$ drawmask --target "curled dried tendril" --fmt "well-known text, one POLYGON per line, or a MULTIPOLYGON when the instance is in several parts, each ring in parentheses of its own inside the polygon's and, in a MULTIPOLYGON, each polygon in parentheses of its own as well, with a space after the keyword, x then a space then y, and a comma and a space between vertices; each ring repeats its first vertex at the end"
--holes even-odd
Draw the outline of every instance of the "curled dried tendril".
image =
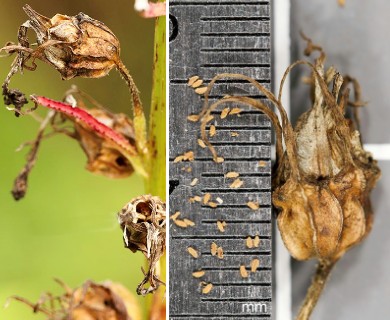
POLYGON ((129 249, 133 252, 140 251, 145 255, 149 263, 149 269, 146 273, 144 272, 145 277, 136 290, 139 295, 145 295, 156 290, 162 284, 166 285, 159 279, 158 262, 165 250, 166 228, 166 212, 165 203, 159 197, 148 195, 143 195, 132 200, 126 204, 118 215, 118 221, 123 232, 123 236, 125 247, 129 249), (149 287, 145 287, 148 282, 149 287))
POLYGON ((276 160, 272 182, 272 202, 278 213, 277 218, 278 226, 284 243, 292 256, 299 260, 317 259, 319 261, 317 271, 297 318, 299 320, 309 319, 334 264, 353 246, 361 242, 371 230, 373 217, 370 199, 370 194, 380 176, 380 169, 370 153, 363 149, 359 129, 358 109, 362 106, 360 87, 356 79, 347 76, 343 77, 333 68, 325 69, 324 64, 326 56, 321 47, 313 44, 311 40, 303 36, 307 43, 305 54, 309 55, 316 51, 320 54, 314 64, 301 60, 294 63, 287 69, 282 79, 278 97, 253 79, 243 75, 231 74, 221 74, 214 77, 206 87, 194 87, 193 76, 189 85, 196 88, 197 92, 204 95, 204 106, 200 114, 189 116, 190 121, 201 120, 201 138, 211 151, 214 161, 218 162, 218 154, 208 138, 206 127, 211 118, 211 112, 220 105, 232 102, 251 106, 265 113, 273 123, 276 134, 276 160), (281 101, 285 79, 298 64, 308 66, 311 71, 310 83, 312 91, 313 106, 300 116, 294 128, 291 124, 281 101), (209 105, 209 95, 217 80, 226 78, 246 80, 259 90, 280 113, 280 120, 268 104, 249 97, 229 96, 209 105), (350 87, 354 92, 353 99, 350 99, 350 87), (349 110, 351 117, 345 118, 349 110))
POLYGON ((109 281, 100 284, 89 281, 85 282, 82 286, 73 290, 61 281, 56 278, 56 282, 64 289, 65 293, 58 296, 48 293, 43 294, 37 303, 33 303, 24 298, 17 296, 10 297, 10 299, 19 301, 31 307, 34 313, 44 314, 48 320, 72 319, 73 320, 90 320, 94 319, 107 320, 141 320, 141 314, 140 309, 136 299, 123 285, 109 281))

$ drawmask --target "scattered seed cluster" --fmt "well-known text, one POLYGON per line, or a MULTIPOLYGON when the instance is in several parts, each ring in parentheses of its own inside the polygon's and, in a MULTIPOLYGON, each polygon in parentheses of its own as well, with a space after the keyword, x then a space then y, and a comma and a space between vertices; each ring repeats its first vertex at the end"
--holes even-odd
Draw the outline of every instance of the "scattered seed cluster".
MULTIPOLYGON (((213 199, 211 193, 206 193, 203 197, 196 195, 187 200, 191 203, 199 203, 212 208, 216 208, 223 203, 223 199, 218 197, 213 199)), ((229 188, 234 189, 240 188, 244 185, 244 181, 240 179, 240 173, 233 171, 228 171, 224 176, 228 184, 229 188)), ((241 277, 245 279, 249 277, 250 272, 255 273, 260 264, 260 260, 256 258, 252 260, 248 266, 241 264, 239 268, 241 277)), ((197 76, 192 76, 188 82, 188 86, 192 87, 196 93, 202 95, 206 93, 207 89, 202 80, 197 76)), ((196 226, 194 222, 188 219, 179 219, 180 210, 171 215, 171 220, 179 227, 184 228, 196 226)), ((210 251, 211 255, 219 259, 224 259, 224 249, 215 242, 210 243, 210 251)), ((220 118, 224 120, 227 116, 238 115, 243 111, 239 107, 227 108, 221 110, 220 118)), ((248 248, 258 248, 260 245, 260 237, 257 235, 253 237, 249 236, 246 238, 245 245, 248 248)), ((189 151, 181 155, 177 156, 174 160, 175 163, 185 161, 194 161, 194 151, 189 151)), ((200 284, 202 294, 209 294, 213 288, 213 283, 202 281, 200 284)), ((186 251, 192 258, 197 259, 200 257, 200 253, 196 248, 189 246, 186 251)), ((219 232, 224 233, 227 226, 227 222, 222 220, 217 220, 216 225, 219 232)), ((207 274, 205 270, 200 269, 193 272, 192 276, 197 279, 202 278, 207 274)), ((247 206, 253 210, 257 210, 261 207, 258 202, 248 201, 247 206)), ((210 124, 208 136, 212 137, 216 135, 217 130, 214 124, 210 124)), ((197 143, 201 148, 207 148, 206 140, 198 138, 197 143)), ((200 120, 200 115, 191 115, 186 118, 190 121, 195 122, 200 120)), ((195 177, 191 181, 190 186, 198 185, 199 179, 195 177)), ((203 120, 207 123, 213 120, 215 116, 209 115, 203 120)), ((215 157, 214 161, 218 163, 224 162, 223 157, 215 157)), ((260 161, 258 164, 259 167, 266 167, 267 161, 260 161)), ((240 134, 236 132, 231 132, 231 137, 236 137, 240 134)), ((183 168, 182 170, 191 171, 183 168)), ((223 97, 228 98, 229 96, 223 97)))

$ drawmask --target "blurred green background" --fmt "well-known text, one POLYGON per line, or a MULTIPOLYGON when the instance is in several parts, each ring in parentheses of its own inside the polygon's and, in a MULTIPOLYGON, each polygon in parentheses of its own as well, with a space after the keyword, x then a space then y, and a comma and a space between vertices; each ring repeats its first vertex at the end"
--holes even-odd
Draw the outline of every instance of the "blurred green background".
MULTIPOLYGON (((0 319, 14 320, 27 319, 44 319, 44 317, 33 315, 29 307, 13 301, 7 309, 1 307, 9 296, 16 294, 35 302, 42 292, 49 291, 56 293, 62 292, 52 279, 58 277, 72 287, 80 286, 87 279, 98 281, 108 279, 121 282, 134 293, 137 284, 142 278, 140 267, 144 262, 142 254, 133 254, 123 248, 121 232, 116 222, 116 212, 132 198, 143 193, 143 179, 135 175, 127 179, 113 180, 91 174, 84 169, 86 158, 76 142, 64 136, 59 135, 43 141, 36 166, 29 177, 29 188, 25 199, 15 202, 10 193, 14 179, 24 164, 28 148, 18 152, 14 151, 20 144, 35 137, 39 124, 28 116, 18 118, 5 109, 1 98, 0 120, 0 319)), ((61 1, 31 0, 27 3, 43 15, 51 17, 57 13, 72 15, 82 12, 105 23, 120 39, 122 59, 129 69, 140 90, 145 107, 150 104, 152 74, 154 19, 142 19, 133 11, 133 1, 127 0, 104 1, 100 0, 73 0, 61 1)), ((56 99, 62 99, 64 92, 73 84, 90 94, 97 100, 114 111, 130 113, 130 96, 127 88, 117 72, 113 69, 109 76, 101 79, 77 79, 62 81, 58 72, 40 61, 35 72, 25 71, 24 75, 16 75, 11 81, 10 88, 18 88, 27 94, 34 93, 56 99)), ((22 9, 26 1, 12 0, 0 0, 0 44, 16 40, 17 28, 27 19, 22 9)), ((0 81, 6 77, 13 57, 0 58, 0 81)))

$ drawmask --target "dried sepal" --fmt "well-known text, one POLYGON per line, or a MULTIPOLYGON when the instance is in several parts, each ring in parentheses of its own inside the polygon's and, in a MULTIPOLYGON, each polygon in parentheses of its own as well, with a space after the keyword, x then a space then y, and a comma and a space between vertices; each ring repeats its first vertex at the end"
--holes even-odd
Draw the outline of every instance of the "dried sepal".
POLYGON ((149 269, 145 274, 145 278, 139 285, 136 292, 141 295, 145 295, 156 290, 163 283, 159 278, 157 270, 157 264, 160 258, 163 254, 165 250, 166 228, 166 214, 165 203, 158 197, 146 195, 135 198, 126 204, 118 215, 118 221, 123 232, 123 236, 125 247, 131 250, 132 252, 141 251, 149 261, 149 269), (149 283, 149 287, 145 288, 147 283, 149 283))
POLYGON ((140 308, 136 299, 123 285, 109 281, 104 282, 100 284, 90 281, 85 282, 81 287, 74 289, 70 288, 60 280, 56 280, 65 291, 61 296, 55 296, 50 293, 43 294, 37 303, 33 303, 19 296, 14 296, 10 298, 19 301, 31 307, 34 313, 40 314, 44 314, 47 320, 58 319, 84 320, 89 319, 114 320, 139 320, 142 318, 140 308))

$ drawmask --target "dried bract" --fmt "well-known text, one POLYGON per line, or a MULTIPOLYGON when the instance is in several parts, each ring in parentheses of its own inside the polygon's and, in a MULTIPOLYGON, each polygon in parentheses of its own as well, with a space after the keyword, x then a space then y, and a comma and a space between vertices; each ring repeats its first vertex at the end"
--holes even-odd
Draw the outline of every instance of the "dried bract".
POLYGON ((66 292, 60 296, 55 296, 49 293, 42 295, 39 301, 35 304, 21 297, 15 296, 12 299, 19 301, 31 307, 35 313, 44 313, 48 320, 61 319, 84 320, 100 319, 101 320, 139 320, 142 318, 138 303, 134 296, 121 284, 108 281, 100 284, 89 281, 85 282, 81 287, 73 290, 60 281, 56 280, 66 292))
POLYGON ((165 203, 158 197, 147 195, 136 197, 124 206, 122 210, 118 215, 118 221, 123 232, 123 236, 125 247, 131 250, 132 252, 141 251, 149 261, 149 270, 146 272, 144 280, 140 283, 137 289, 137 293, 141 295, 145 295, 156 290, 160 284, 164 284, 159 278, 156 268, 159 260, 165 250, 166 228, 166 212, 165 203), (148 288, 145 287, 146 283, 150 285, 148 288))

